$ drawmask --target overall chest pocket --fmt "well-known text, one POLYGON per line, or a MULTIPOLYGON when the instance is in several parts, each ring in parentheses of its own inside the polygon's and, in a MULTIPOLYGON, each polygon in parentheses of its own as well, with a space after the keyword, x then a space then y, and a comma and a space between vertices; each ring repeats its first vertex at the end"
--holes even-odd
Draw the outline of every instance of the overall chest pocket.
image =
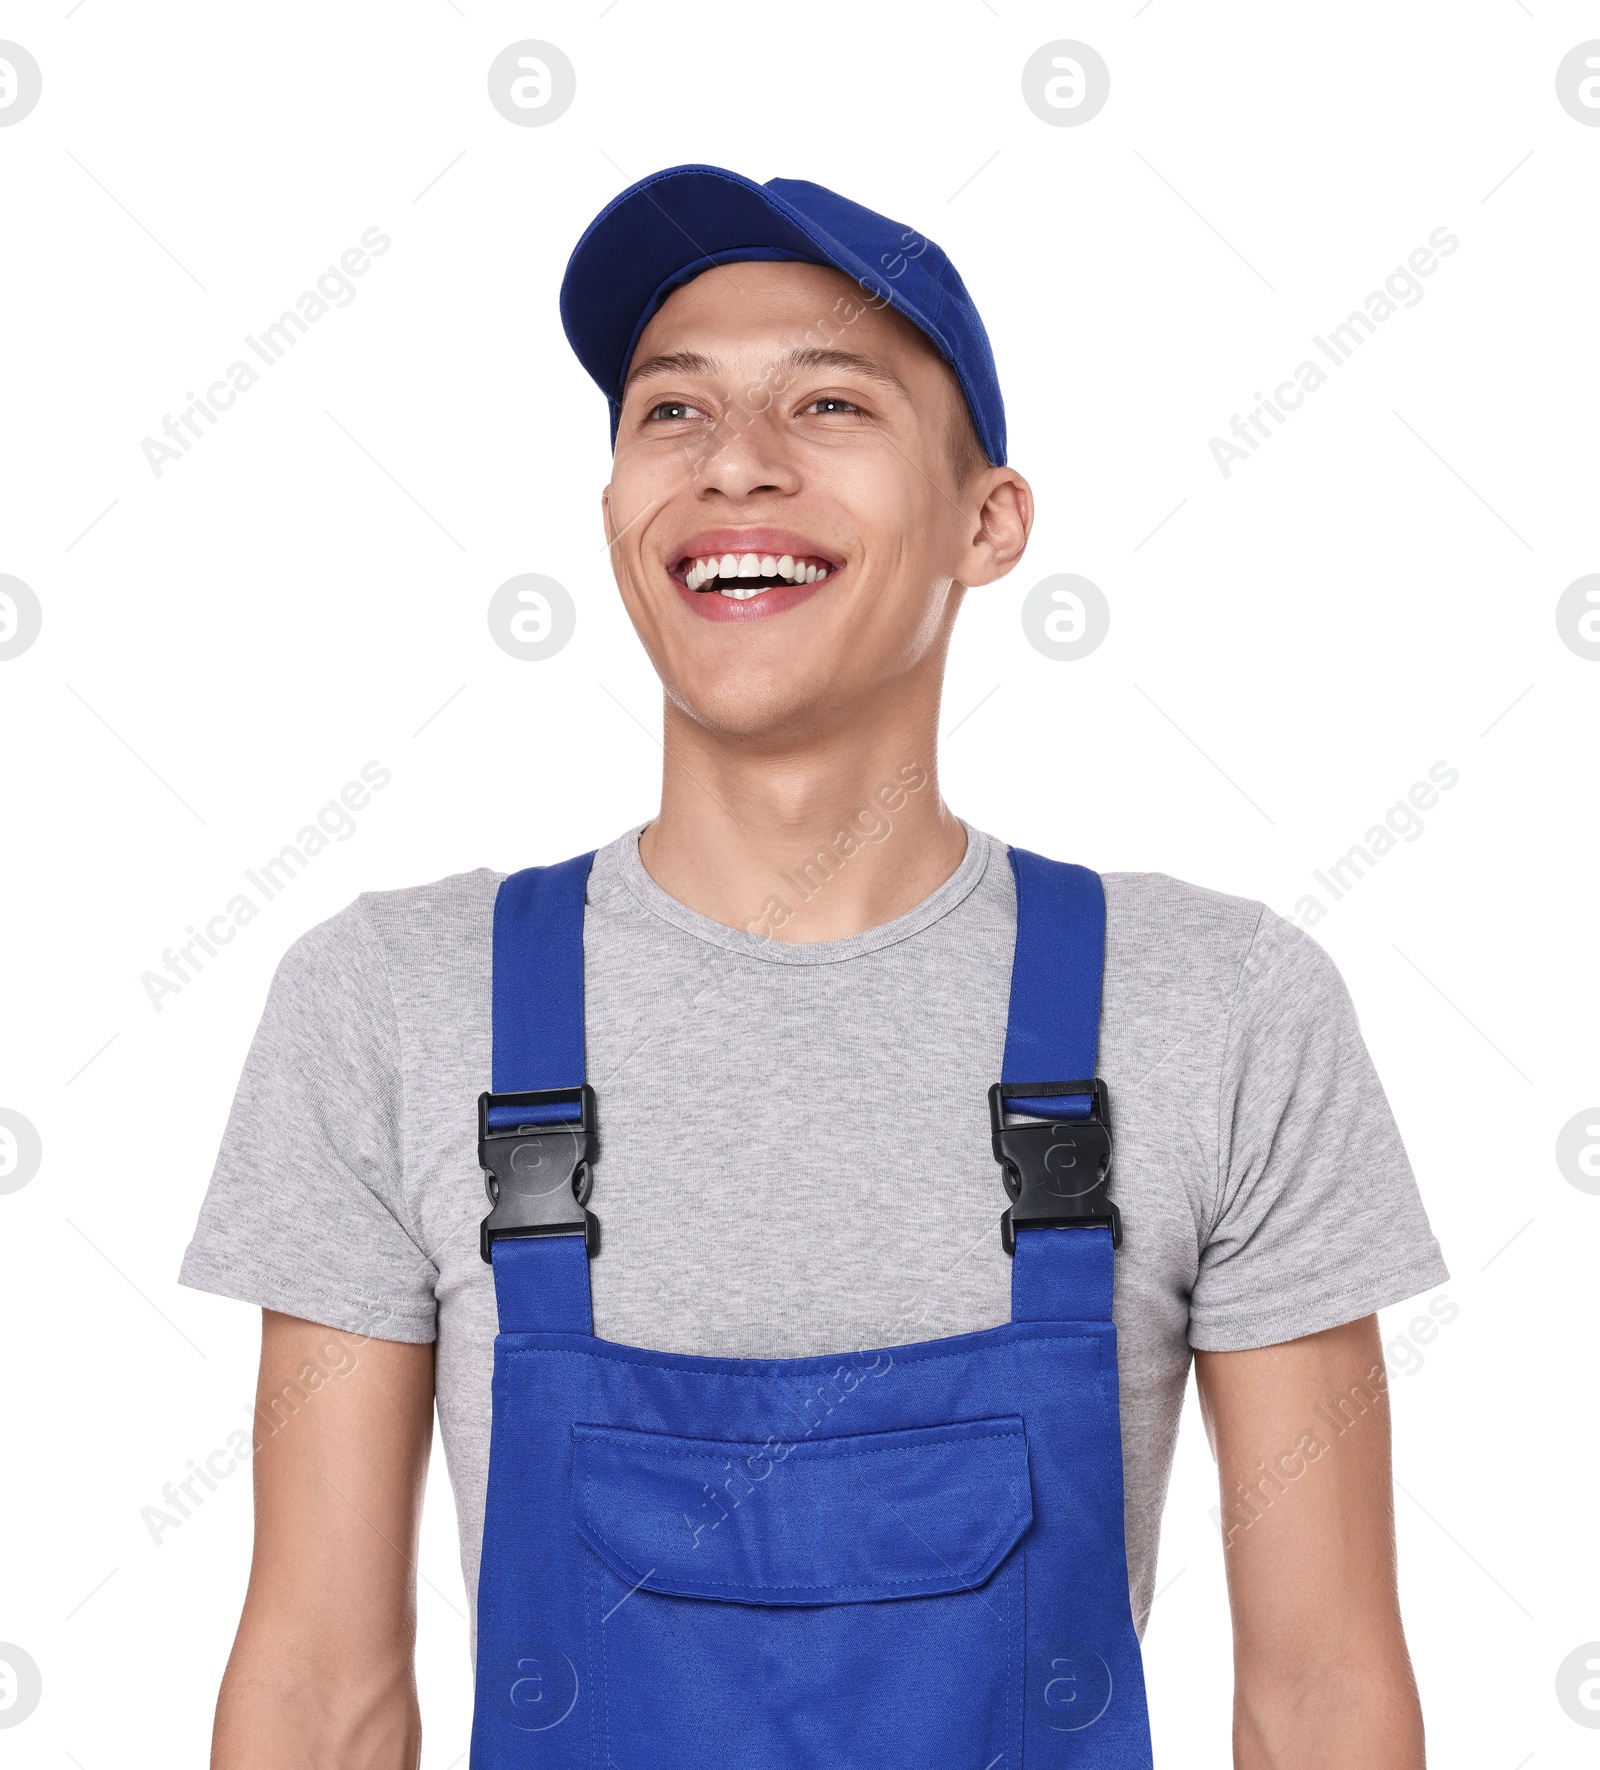
POLYGON ((1020 1762, 1023 1629, 1023 1537, 1033 1517, 1023 1419, 1012 1415, 930 1427, 791 1442, 717 1441, 582 1424, 574 1425, 574 1514, 587 1554, 585 1605, 599 1747, 622 1770, 709 1770, 760 1763, 781 1770, 930 1770, 1020 1762))

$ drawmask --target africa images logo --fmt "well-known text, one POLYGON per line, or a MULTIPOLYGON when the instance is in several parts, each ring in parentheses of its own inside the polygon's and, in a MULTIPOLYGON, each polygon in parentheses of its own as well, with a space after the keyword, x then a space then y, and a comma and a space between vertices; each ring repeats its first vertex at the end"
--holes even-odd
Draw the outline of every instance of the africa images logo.
POLYGON ((25 1650, 13 1643, 0 1642, 0 1729, 15 1727, 27 1720, 37 1707, 42 1693, 42 1677, 38 1664, 25 1650))
POLYGON ((1076 127, 1091 120, 1101 111, 1110 94, 1110 74, 1105 60, 1090 45, 1074 40, 1057 40, 1040 46, 1025 63, 1021 83, 1025 102, 1036 117, 1054 127, 1076 127))
MULTIPOLYGON (((1333 369, 1342 368, 1399 309, 1419 306, 1427 291, 1422 280, 1436 273, 1442 260, 1456 253, 1461 241, 1442 225, 1433 229, 1425 243, 1412 250, 1404 264, 1393 267, 1381 286, 1324 335, 1314 334, 1311 341, 1321 359, 1333 369)), ((1320 391, 1330 380, 1329 368, 1307 357, 1268 394, 1259 389, 1252 395, 1255 405, 1244 414, 1232 414, 1229 438, 1213 435, 1208 444, 1224 480, 1236 464, 1247 461, 1304 403, 1307 395, 1320 391)))
POLYGON ((39 65, 30 52, 15 42, 0 39, 0 127, 7 127, 22 122, 38 104, 42 90, 42 77, 39 65))
POLYGON ((162 971, 146 970, 140 980, 153 1011, 162 1013, 166 997, 177 995, 206 969, 205 959, 217 960, 220 948, 225 947, 330 844, 348 841, 358 829, 355 813, 367 810, 373 795, 387 787, 393 778, 390 770, 376 759, 361 766, 358 780, 350 780, 298 832, 293 842, 285 842, 278 851, 242 873, 254 892, 237 890, 221 910, 199 925, 187 925, 188 940, 166 948, 162 954, 162 971))
POLYGON ((1109 634, 1111 611, 1104 593, 1090 580, 1077 574, 1059 573, 1040 581, 1028 594, 1022 605, 1021 622, 1027 640, 1041 655, 1059 661, 1075 661, 1095 652, 1109 634))
POLYGON ((0 663, 18 657, 29 649, 38 637, 42 626, 42 610, 38 598, 29 586, 19 578, 0 573, 0 663))
POLYGON ((1600 40, 1590 40, 1577 45, 1564 56, 1557 69, 1556 86, 1558 100, 1569 116, 1588 127, 1600 127, 1600 40))
POLYGON ((32 1122, 19 1112, 6 1108, 0 1108, 0 1196, 20 1191, 35 1177, 42 1159, 42 1140, 32 1122))
POLYGON ((493 59, 486 79, 490 101, 503 118, 520 127, 540 127, 553 122, 565 113, 576 94, 576 74, 570 59, 555 44, 531 39, 511 43, 493 59))
POLYGON ((559 653, 573 637, 578 616, 572 595, 557 580, 538 573, 523 573, 503 582, 492 595, 487 610, 487 626, 496 645, 508 655, 523 661, 543 661, 559 653))
POLYGON ((371 226, 341 254, 337 265, 329 264, 314 284, 257 335, 246 334, 244 341, 261 368, 239 357, 199 394, 190 389, 178 414, 165 413, 160 431, 166 440, 148 435, 142 438, 140 448, 155 477, 160 478, 166 465, 180 460, 237 401, 240 394, 253 390, 266 370, 276 366, 302 337, 334 307, 348 307, 359 293, 353 279, 366 275, 375 260, 390 251, 390 236, 371 226))

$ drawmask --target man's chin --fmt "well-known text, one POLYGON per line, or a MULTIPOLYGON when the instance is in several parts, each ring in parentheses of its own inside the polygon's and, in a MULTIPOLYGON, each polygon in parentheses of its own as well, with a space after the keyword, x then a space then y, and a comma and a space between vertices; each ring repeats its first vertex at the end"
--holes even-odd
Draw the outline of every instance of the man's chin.
POLYGON ((818 735, 834 722, 829 712, 840 702, 838 673, 818 669, 797 673, 791 663, 780 677, 756 669, 720 674, 714 681, 680 681, 667 685, 668 698, 689 719, 708 733, 759 746, 769 743, 777 747, 818 735))

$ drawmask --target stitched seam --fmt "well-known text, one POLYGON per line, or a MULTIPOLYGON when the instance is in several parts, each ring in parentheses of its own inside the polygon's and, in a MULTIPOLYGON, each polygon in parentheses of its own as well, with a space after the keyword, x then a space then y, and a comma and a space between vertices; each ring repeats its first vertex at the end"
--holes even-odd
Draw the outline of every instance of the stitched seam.
POLYGON ((1008 1743, 1015 1746, 1020 1761, 1024 1740, 1024 1708, 1027 1671, 1027 1601, 1028 1551, 1025 1545, 1015 1567, 1013 1603, 1016 1611, 1015 1620, 1008 1631, 1010 1651, 1011 1714, 1008 1743))
MULTIPOLYGON (((1415 1276, 1431 1267, 1432 1259, 1424 1258, 1385 1269, 1379 1274, 1314 1296, 1309 1300, 1311 1307, 1298 1295, 1291 1301, 1256 1311, 1248 1317, 1251 1327, 1268 1325, 1284 1319, 1317 1313, 1318 1309, 1343 1307, 1349 1300, 1374 1294, 1395 1283, 1408 1282, 1415 1276)), ((1247 1292, 1230 1302, 1213 1305, 1199 1312, 1198 1323, 1203 1326, 1208 1317, 1237 1315, 1240 1305, 1252 1301, 1247 1292)))
MULTIPOLYGON (((836 1582, 829 1584, 810 1582, 734 1582, 707 1580, 697 1582, 704 1590, 727 1592, 791 1591, 796 1592, 870 1592, 884 1585, 924 1584, 928 1575, 885 1576, 871 1582, 836 1582)), ((981 1554, 975 1557, 975 1571, 989 1561, 1006 1536, 1007 1526, 1002 1526, 981 1554)), ((969 1591, 978 1583, 961 1569, 949 1569, 962 1583, 962 1589, 969 1591)), ((1015 1499, 1017 1483, 1014 1478, 1006 1483, 1011 1498, 1015 1499)), ((592 1476, 585 1481, 586 1490, 592 1492, 597 1480, 592 1476)), ((641 1580, 640 1585, 646 1590, 654 1590, 641 1580)))
MULTIPOLYGON (((641 1448, 652 1454, 695 1458, 715 1465, 720 1453, 689 1449, 675 1450, 660 1441, 667 1435, 641 1433, 634 1437, 625 1428, 592 1428, 583 1435, 585 1439, 605 1438, 609 1442, 633 1445, 641 1438, 651 1441, 641 1448)), ((1023 1430, 1003 1430, 995 1432, 952 1437, 929 1444, 888 1446, 873 1450, 845 1451, 837 1453, 839 1458, 846 1456, 862 1458, 880 1455, 915 1455, 924 1450, 952 1445, 983 1442, 994 1439, 1019 1439, 1025 1436, 1023 1430)), ((757 1446, 753 1441, 721 1441, 726 1449, 752 1448, 762 1450, 766 1441, 757 1446)), ((812 1444, 832 1444, 840 1440, 813 1440, 812 1444)), ((934 1428, 906 1428, 912 1431, 938 1431, 934 1428)), ((838 1460, 832 1457, 806 1460, 838 1460)), ((775 1461, 788 1462, 785 1457, 775 1461)))
POLYGON ((436 1319, 436 1305, 411 1299, 396 1301, 379 1297, 327 1290, 317 1285, 304 1283, 298 1276, 287 1282, 281 1274, 244 1264, 232 1255, 204 1255, 186 1258, 186 1268, 194 1275, 215 1277, 239 1282, 253 1289, 272 1287, 284 1298, 300 1297, 327 1304, 336 1304, 353 1308, 364 1314, 395 1314, 430 1323, 436 1319))
MULTIPOLYGON (((652 903, 632 870, 635 863, 643 870, 637 855, 637 829, 622 840, 634 843, 634 854, 620 862, 623 883, 636 905, 648 915, 734 957, 771 965, 801 967, 845 963, 883 953, 939 924, 971 898, 986 875, 993 856, 993 839, 967 825, 969 845, 979 836, 986 845, 973 877, 964 891, 926 919, 900 933, 849 951, 825 956, 812 952, 801 957, 788 954, 781 943, 764 942, 760 950, 749 950, 731 942, 725 943, 711 930, 703 931, 686 920, 677 920, 669 906, 652 903)), ((847 939, 869 940, 894 924, 890 923, 847 939)), ((918 917, 929 899, 894 921, 918 917)), ((947 878, 929 897, 936 895, 951 882, 947 878)), ((968 863, 965 855, 956 872, 968 863)))
POLYGON ((1234 1031, 1234 1018, 1243 989, 1246 970, 1255 951, 1267 909, 1263 903, 1260 908, 1230 993, 1219 1060, 1216 1095, 1212 1212, 1201 1241, 1202 1251, 1215 1235, 1224 1211, 1226 1187, 1222 1166, 1221 1138, 1223 1090, 1234 1031))
MULTIPOLYGON (((747 1381, 753 1378, 794 1381, 793 1373, 759 1372, 703 1371, 692 1365, 658 1363, 651 1360, 627 1358, 593 1352, 551 1347, 504 1347, 499 1354, 506 1359, 541 1356, 590 1359, 642 1369, 671 1370, 684 1374, 711 1379, 747 1381)), ((1005 1343, 1010 1346, 1044 1343, 1096 1343, 1102 1336, 1097 1334, 1075 1333, 1058 1335, 1034 1334, 1019 1336, 1005 1343)), ((899 1361, 908 1366, 939 1362, 953 1358, 968 1357, 988 1348, 975 1348, 943 1353, 925 1354, 899 1361)), ((825 1358, 849 1358, 855 1354, 821 1354, 825 1358)), ((895 1353, 897 1347, 875 1349, 895 1353)), ((749 1360, 754 1363, 767 1361, 749 1360)))
MULTIPOLYGON (((409 1092, 407 1084, 407 1053, 400 1023, 387 951, 362 898, 355 899, 359 922, 376 953, 383 978, 395 1043, 398 1091, 396 1137, 400 1168, 400 1189, 410 1221, 406 1228, 422 1231, 423 1227, 413 1188, 407 1149, 407 1129, 409 1109, 409 1092)), ((424 1235, 411 1237, 426 1259, 424 1235)))
MULTIPOLYGON (((612 1764, 610 1720, 611 1706, 609 1698, 610 1684, 608 1643, 605 1632, 606 1617, 603 1612, 596 1626, 600 1635, 600 1645, 603 1715, 605 1735, 605 1761, 608 1766, 612 1764)), ((605 1568, 602 1562, 596 1572, 595 1585, 597 1594, 596 1611, 605 1603, 605 1568)))

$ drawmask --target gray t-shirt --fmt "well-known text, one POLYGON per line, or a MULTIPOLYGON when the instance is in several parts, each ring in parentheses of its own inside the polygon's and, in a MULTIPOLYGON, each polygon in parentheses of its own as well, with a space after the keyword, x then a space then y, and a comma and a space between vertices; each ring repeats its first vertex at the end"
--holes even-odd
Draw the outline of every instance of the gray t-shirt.
MULTIPOLYGON (((971 830, 964 862, 923 904, 892 923, 838 941, 789 945, 714 923, 669 897, 644 871, 634 831, 600 851, 590 879, 585 930, 587 1066, 603 1115, 592 1202, 605 1243, 591 1270, 596 1333, 650 1349, 722 1356, 785 1357, 866 1349, 985 1329, 1009 1320, 1010 1267, 997 1226, 1006 1201, 990 1144, 986 1092, 1000 1072, 1017 916, 1005 845, 971 830)), ((1099 1073, 1108 1084, 1116 1142, 1112 1188, 1125 1224, 1116 1277, 1130 1587, 1141 1631, 1152 1599, 1159 1525, 1191 1351, 1269 1345, 1362 1317, 1448 1277, 1337 969, 1310 937, 1260 905, 1153 874, 1110 874, 1099 1073)), ((459 1516, 466 1590, 475 1592, 489 1449, 494 1292, 477 1243, 486 1204, 476 1154, 476 1097, 490 1083, 491 916, 500 875, 484 869, 411 889, 369 893, 295 942, 277 971, 181 1276, 185 1283, 348 1331, 437 1346, 438 1415, 459 1516)))

